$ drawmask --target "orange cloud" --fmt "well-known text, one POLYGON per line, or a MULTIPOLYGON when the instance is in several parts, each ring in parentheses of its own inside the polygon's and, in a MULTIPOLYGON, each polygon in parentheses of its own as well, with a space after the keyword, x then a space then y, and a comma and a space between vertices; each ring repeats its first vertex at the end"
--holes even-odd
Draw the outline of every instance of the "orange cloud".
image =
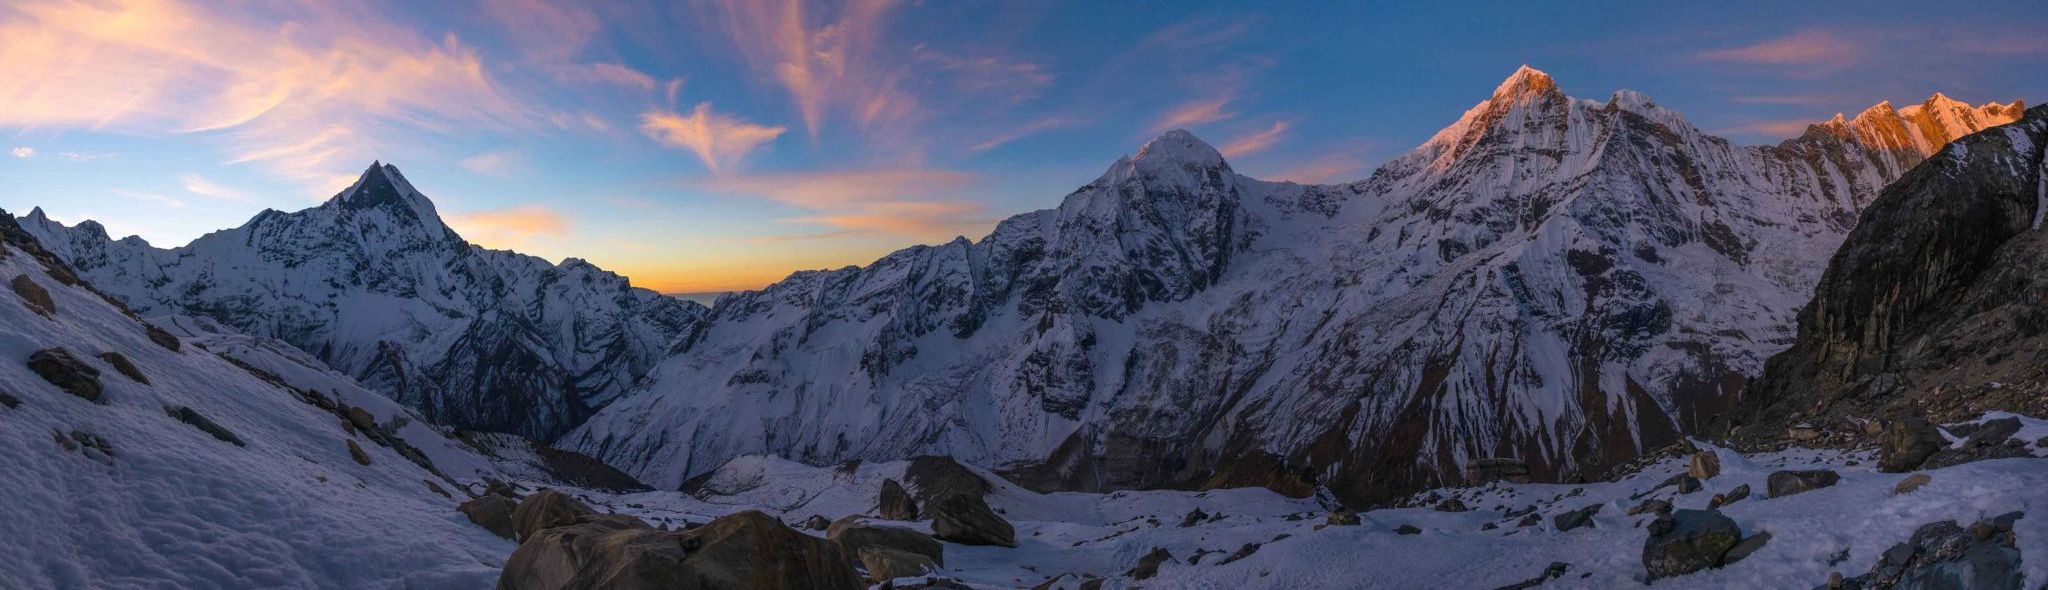
POLYGON ((1226 95, 1203 99, 1182 104, 1164 114, 1152 127, 1154 132, 1188 127, 1231 118, 1236 115, 1224 110, 1234 99, 1233 95, 1226 95))
POLYGON ((448 216, 448 224, 469 241, 489 248, 510 249, 528 248, 536 239, 561 236, 568 233, 571 225, 568 219, 556 212, 540 206, 529 205, 507 209, 484 211, 448 216))
POLYGON ((1348 153, 1336 153, 1303 163, 1273 175, 1273 179, 1308 184, 1323 184, 1357 179, 1369 166, 1363 159, 1348 153))
POLYGON ((0 77, 0 126, 110 128, 147 132, 219 132, 234 162, 263 162, 282 174, 305 181, 331 182, 375 155, 381 145, 371 139, 390 126, 433 129, 492 127, 531 120, 530 111, 503 94, 485 73, 477 53, 451 36, 434 43, 359 7, 312 3, 284 5, 265 14, 277 20, 257 23, 238 13, 218 12, 212 4, 168 0, 114 0, 93 3, 28 0, 0 12, 0 77))
POLYGON ((1861 56, 1862 47, 1829 31, 1805 30, 1778 38, 1740 47, 1703 51, 1696 55, 1700 60, 1772 65, 1846 65, 1855 61, 1861 56))
POLYGON ((785 131, 784 127, 759 125, 712 112, 710 102, 698 104, 688 116, 666 111, 650 111, 642 115, 641 131, 661 143, 690 150, 713 172, 720 172, 727 166, 735 164, 756 148, 775 139, 785 131))
POLYGON ((989 222, 982 204, 947 198, 976 182, 977 176, 963 172, 923 169, 888 169, 878 170, 838 171, 716 177, 698 184, 699 188, 713 192, 753 196, 811 210, 816 213, 795 218, 789 221, 827 225, 854 233, 880 232, 919 238, 945 239, 968 232, 989 222))
POLYGON ((1243 136, 1225 143, 1218 151, 1227 158, 1232 158, 1250 154, 1265 150, 1278 142, 1291 126, 1291 121, 1282 120, 1276 122, 1269 129, 1243 136))

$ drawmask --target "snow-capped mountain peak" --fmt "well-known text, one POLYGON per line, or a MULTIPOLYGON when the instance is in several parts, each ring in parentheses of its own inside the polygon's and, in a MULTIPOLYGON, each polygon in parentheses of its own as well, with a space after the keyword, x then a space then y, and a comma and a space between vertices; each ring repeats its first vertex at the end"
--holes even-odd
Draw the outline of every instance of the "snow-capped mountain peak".
POLYGON ((1496 88, 1491 96, 1492 101, 1513 100, 1525 97, 1548 94, 1557 91, 1557 85, 1550 75, 1525 64, 1521 66, 1500 84, 1496 88))
POLYGON ((1142 163, 1153 162, 1200 165, 1205 166, 1225 166, 1224 158, 1216 149, 1186 130, 1174 129, 1163 133, 1159 136, 1143 145, 1136 154, 1134 161, 1142 163))
POLYGON ((401 222, 414 223, 438 239, 453 234, 442 222, 434 205, 406 179, 396 166, 378 161, 371 164, 352 185, 329 200, 326 207, 342 211, 356 212, 378 210, 385 211, 401 222))

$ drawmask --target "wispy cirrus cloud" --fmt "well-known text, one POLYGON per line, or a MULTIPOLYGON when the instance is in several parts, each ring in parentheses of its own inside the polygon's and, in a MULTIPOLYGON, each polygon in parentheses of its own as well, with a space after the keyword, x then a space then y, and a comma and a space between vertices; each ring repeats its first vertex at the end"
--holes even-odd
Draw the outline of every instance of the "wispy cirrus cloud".
POLYGON ((687 115, 661 110, 645 112, 641 118, 641 131, 660 143, 686 149, 694 153, 707 168, 715 173, 723 171, 739 162, 757 148, 774 140, 786 131, 785 127, 755 124, 738 118, 713 112, 709 102, 700 103, 687 115))
POLYGON ((1864 48, 1859 44, 1839 34, 1827 30, 1809 29, 1747 45, 1707 50, 1696 53, 1695 58, 1702 61, 1725 62, 1778 66, 1818 66, 1843 67, 1854 64, 1864 55, 1864 48))
POLYGON ((180 177, 183 188, 189 193, 215 199, 251 204, 259 203, 261 199, 255 195, 242 190, 224 186, 197 174, 187 174, 180 177))
POLYGON ((34 148, 25 146, 18 146, 10 150, 10 155, 15 158, 20 159, 26 159, 33 158, 37 152, 34 148))
POLYGON ((571 224, 567 217, 551 209, 536 205, 528 205, 510 208, 448 215, 448 224, 469 241, 492 248, 507 249, 529 248, 539 239, 563 236, 570 232, 571 224))
POLYGON ((1240 136, 1225 143, 1217 150, 1228 159, 1251 154, 1266 150, 1279 142, 1282 137, 1287 133, 1292 124, 1290 120, 1281 120, 1276 122, 1267 129, 1240 136))
POLYGON ((331 182, 377 152, 379 131, 395 126, 432 129, 490 127, 532 120, 532 111, 505 94, 486 73, 478 53, 452 36, 427 39, 365 7, 316 3, 277 5, 274 10, 228 13, 216 5, 176 0, 114 0, 93 3, 29 0, 0 11, 0 77, 0 126, 117 129, 154 133, 198 132, 220 135, 232 161, 264 163, 281 174, 305 182, 331 182))
POLYGON ((1224 94, 1183 103, 1176 106, 1161 115, 1150 130, 1156 132, 1188 127, 1230 119, 1236 115, 1226 109, 1235 99, 1234 94, 1224 94))
POLYGON ((521 157, 516 152, 506 151, 492 151, 474 155, 464 159, 460 162, 460 166, 474 173, 496 175, 505 173, 519 164, 521 157))
POLYGON ((133 191, 121 189, 109 189, 112 193, 131 200, 156 204, 168 208, 176 209, 185 207, 186 203, 182 200, 152 192, 140 191, 133 191))
POLYGON ((727 34, 745 60, 783 87, 797 107, 807 131, 815 138, 829 109, 842 108, 870 122, 884 116, 895 116, 914 109, 901 103, 913 100, 895 87, 901 76, 884 61, 873 59, 881 42, 885 17, 899 3, 894 0, 852 0, 831 13, 818 14, 803 0, 711 0, 698 6, 712 9, 723 19, 709 31, 727 34))

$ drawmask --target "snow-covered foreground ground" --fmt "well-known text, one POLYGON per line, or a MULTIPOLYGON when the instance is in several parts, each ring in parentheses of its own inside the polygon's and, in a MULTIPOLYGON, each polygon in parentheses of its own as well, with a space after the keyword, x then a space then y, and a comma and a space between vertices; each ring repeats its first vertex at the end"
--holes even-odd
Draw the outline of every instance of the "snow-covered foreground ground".
MULTIPOLYGON (((1033 587, 1062 574, 1077 574, 1054 587, 1078 587, 1083 573, 1108 578, 1105 588, 1493 588, 1535 578, 1554 562, 1571 564, 1568 573, 1545 587, 1574 588, 1638 587, 1645 577, 1641 554, 1650 515, 1627 515, 1628 509, 1649 498, 1669 499, 1680 509, 1704 509, 1711 496, 1747 484, 1751 497, 1720 508, 1750 535, 1766 530, 1774 536, 1761 551, 1725 568, 1657 581, 1658 588, 1809 588, 1826 582, 1831 571, 1854 577, 1870 570, 1883 550, 1906 539, 1922 524, 1949 519, 1964 524, 2018 510, 2030 514, 2015 526, 2030 588, 2048 577, 2048 553, 2048 460, 1994 459, 1931 471, 1932 482, 1910 494, 1893 493, 1906 474, 1877 473, 1869 452, 1797 449, 1748 457, 1721 450, 1723 471, 1694 493, 1678 495, 1671 488, 1633 498, 1685 469, 1683 458, 1659 463, 1621 481, 1580 485, 1512 484, 1433 492, 1462 498, 1471 512, 1440 512, 1428 507, 1367 511, 1360 526, 1324 526, 1327 507, 1316 499, 1290 499, 1259 488, 1208 492, 1035 493, 1001 484, 988 501, 1016 526, 1019 548, 946 546, 947 577, 979 588, 1033 587), (1768 474, 1783 469, 1831 469, 1843 476, 1835 486, 1783 498, 1765 498, 1768 474), (1155 578, 1137 582, 1120 576, 1157 547, 1174 555, 1155 578), (1604 503, 1592 527, 1560 532, 1552 527, 1554 515, 1604 503), (1543 524, 1523 529, 1503 512, 1535 505, 1543 524), (1192 527, 1178 526, 1197 508, 1210 517, 1192 527), (1251 543, 1259 546, 1247 557, 1220 564, 1251 543), (1421 529, 1418 535, 1397 534, 1403 524, 1421 529)), ((794 525, 815 514, 831 519, 874 512, 883 479, 903 480, 904 462, 860 465, 852 471, 807 466, 769 457, 745 457, 720 470, 696 498, 670 491, 624 495, 584 494, 592 503, 661 524, 698 523, 740 510, 762 509, 794 525)), ((2048 423, 2028 419, 2027 441, 2048 433, 2048 423)), ((928 531, 929 523, 904 523, 928 531)))

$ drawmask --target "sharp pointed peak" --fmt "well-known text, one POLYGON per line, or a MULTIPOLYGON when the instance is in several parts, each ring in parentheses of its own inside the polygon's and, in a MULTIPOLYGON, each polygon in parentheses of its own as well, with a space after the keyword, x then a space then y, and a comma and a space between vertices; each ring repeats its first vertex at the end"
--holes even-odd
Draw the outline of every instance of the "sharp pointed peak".
POLYGON ((1514 97, 1545 93, 1555 91, 1557 87, 1553 78, 1544 72, 1525 64, 1519 67, 1504 80, 1495 90, 1493 94, 1494 98, 1514 97))
POLYGON ((1132 161, 1141 162, 1163 161, 1221 165, 1224 161, 1223 157, 1215 148, 1184 129, 1173 129, 1164 132, 1141 147, 1136 154, 1132 161))

